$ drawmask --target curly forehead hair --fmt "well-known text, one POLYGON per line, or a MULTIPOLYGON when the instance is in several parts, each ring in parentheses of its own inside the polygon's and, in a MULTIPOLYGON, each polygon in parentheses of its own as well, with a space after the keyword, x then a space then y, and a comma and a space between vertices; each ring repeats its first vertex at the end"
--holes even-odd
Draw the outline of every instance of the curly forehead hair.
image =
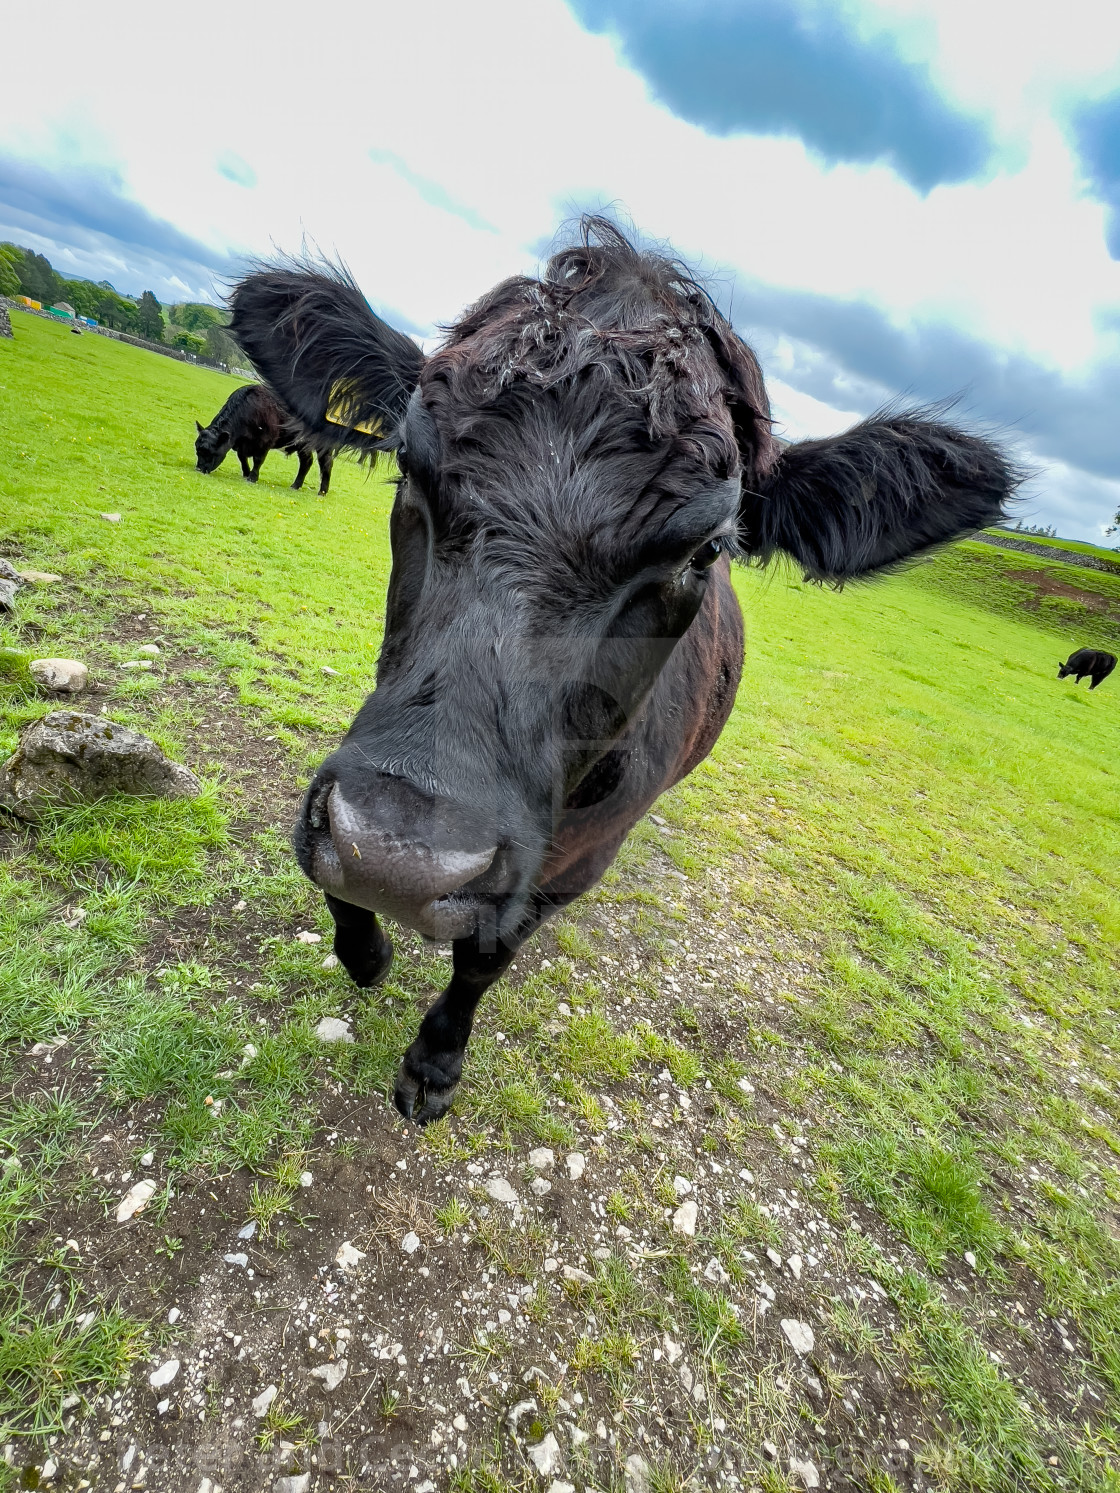
POLYGON ((769 409, 758 362, 717 309, 710 295, 682 263, 659 253, 637 249, 611 222, 590 216, 581 221, 580 242, 551 256, 540 279, 516 276, 501 283, 472 306, 448 331, 444 347, 431 358, 421 378, 425 391, 444 385, 435 402, 479 408, 520 382, 548 390, 563 384, 594 383, 602 397, 642 411, 650 440, 688 434, 698 424, 725 427, 732 464, 741 450, 753 450, 763 470, 773 462, 769 409))

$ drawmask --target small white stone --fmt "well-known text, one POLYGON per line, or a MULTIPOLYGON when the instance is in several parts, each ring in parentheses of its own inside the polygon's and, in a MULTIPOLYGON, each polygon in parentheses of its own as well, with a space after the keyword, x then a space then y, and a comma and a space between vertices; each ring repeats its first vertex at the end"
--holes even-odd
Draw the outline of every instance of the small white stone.
POLYGON ((31 676, 41 687, 55 692, 78 693, 86 688, 88 681, 88 667, 80 661, 60 658, 33 659, 28 666, 31 676))
POLYGON ((972 1269, 976 1269, 976 1255, 971 1251, 965 1251, 963 1257, 965 1261, 972 1269))
POLYGON ((413 1231, 410 1231, 403 1236, 400 1247, 405 1254, 412 1255, 420 1248, 421 1242, 419 1235, 413 1231))
POLYGON ((254 1417, 262 1418, 267 1414, 268 1410, 278 1393, 278 1387, 274 1384, 270 1384, 256 1397, 251 1402, 251 1407, 254 1417))
POLYGON ((326 1392, 332 1392, 342 1383, 348 1373, 348 1360, 342 1358, 336 1362, 319 1365, 311 1370, 311 1376, 321 1381, 326 1392))
POLYGON ((560 1267, 560 1263, 555 1257, 547 1257, 544 1261, 543 1267, 546 1274, 551 1274, 556 1272, 560 1267))
POLYGON ((232 1266, 243 1268, 248 1267, 248 1255, 243 1252, 232 1252, 223 1255, 223 1261, 232 1266))
POLYGON ((330 666, 323 665, 321 667, 322 671, 325 675, 338 677, 340 675, 340 671, 330 666))
POLYGON ((594 1279, 589 1273, 576 1266, 564 1265, 561 1271, 562 1278, 569 1281, 580 1283, 589 1283, 594 1279))
POLYGON ((675 1365, 682 1356, 683 1348, 681 1344, 673 1339, 666 1333, 663 1337, 662 1344, 666 1358, 671 1366, 675 1365))
POLYGON ((310 1188, 313 1184, 313 1176, 309 1171, 305 1171, 300 1174, 299 1183, 300 1187, 304 1189, 310 1188))
POLYGON ((239 1239, 246 1240, 252 1239, 255 1235, 257 1231, 258 1225, 256 1220, 251 1220, 238 1231, 237 1236, 239 1239))
POLYGON ((566 1162, 570 1180, 574 1182, 579 1180, 583 1177, 586 1166, 586 1158, 582 1153, 572 1152, 567 1155, 566 1162))
POLYGON ((538 1408, 537 1401, 531 1397, 514 1404, 507 1413, 507 1423, 511 1432, 516 1433, 521 1419, 527 1414, 536 1412, 538 1408))
POLYGON ((533 1150, 529 1153, 528 1160, 530 1166, 538 1172, 550 1171, 555 1163, 555 1154, 550 1148, 541 1147, 533 1150))
POLYGON ((329 1017, 325 1017, 320 1020, 315 1030, 315 1034, 319 1040, 325 1043, 353 1043, 355 1039, 350 1031, 348 1022, 342 1019, 329 1017))
POLYGON ((335 1256, 336 1262, 344 1269, 355 1268, 366 1256, 365 1252, 359 1250, 349 1241, 343 1241, 337 1250, 335 1256))
POLYGON ((681 1204, 672 1216, 672 1230, 679 1235, 690 1237, 695 1236, 698 1216, 698 1207, 695 1201, 690 1200, 681 1204))
POLYGON ((767 1247, 765 1252, 768 1259, 775 1267, 780 1268, 783 1262, 782 1257, 779 1252, 771 1247, 767 1247))
POLYGON ((559 1471, 562 1461, 560 1446, 554 1434, 550 1431, 539 1443, 527 1449, 527 1454, 542 1477, 547 1477, 559 1471))
POLYGON ((125 670, 131 670, 150 671, 152 667, 151 660, 132 660, 121 663, 120 667, 125 670))
POLYGON ((165 1398, 157 1403, 156 1409, 159 1416, 165 1415, 170 1408, 171 1402, 170 1398, 165 1398))
POLYGON ((801 1356, 811 1353, 815 1346, 815 1336, 811 1327, 807 1324, 795 1319, 781 1319, 781 1329, 794 1352, 801 1356))
POLYGON ((461 1412, 453 1418, 452 1424, 455 1429, 462 1433, 466 1433, 469 1427, 466 1417, 461 1412))
POLYGON ((307 1472, 285 1476, 277 1479, 273 1486, 273 1493, 309 1493, 311 1475, 307 1472))
POLYGON ((308 945, 319 944, 322 940, 322 934, 304 930, 296 934, 296 941, 308 945))
POLYGON ((101 512, 100 516, 104 520, 111 523, 119 523, 121 520, 121 513, 101 512))
POLYGON ((674 1176, 673 1185, 674 1191, 677 1197, 682 1199, 692 1192, 693 1186, 690 1180, 680 1175, 674 1176))
POLYGON ((791 1458, 789 1464, 789 1470, 791 1478, 799 1478, 806 1490, 814 1490, 820 1487, 819 1472, 815 1464, 807 1459, 791 1458))
POLYGON ((326 970, 332 970, 340 966, 340 961, 336 955, 332 953, 326 956, 322 962, 321 967, 326 970))
POLYGON ((127 1194, 123 1197, 116 1212, 116 1222, 121 1223, 127 1221, 146 1207, 155 1193, 157 1184, 154 1180, 144 1179, 134 1184, 127 1194))
POLYGON ((156 1389, 161 1389, 167 1386, 174 1380, 180 1369, 180 1363, 179 1359, 171 1358, 149 1375, 149 1384, 156 1389))
POLYGON ((725 1285, 730 1281, 730 1275, 717 1257, 711 1257, 703 1273, 705 1279, 714 1284, 725 1285))
POLYGON ((255 1060, 258 1055, 258 1049, 255 1044, 248 1042, 243 1046, 242 1053, 241 1069, 247 1067, 255 1060))
POLYGON ((155 1156, 153 1151, 148 1151, 141 1156, 139 1164, 143 1167, 149 1167, 153 1165, 155 1156))
POLYGON ((786 1262, 787 1267, 794 1277, 799 1280, 801 1276, 803 1263, 801 1256, 797 1254, 790 1255, 786 1262))
POLYGON ((26 584, 53 584, 61 581, 63 577, 57 574, 35 570, 23 570, 17 572, 19 580, 26 584))
POLYGON ((519 1201, 517 1194, 508 1179, 494 1173, 484 1184, 485 1190, 488 1196, 495 1201, 507 1204, 515 1204, 519 1201))
POLYGON ((540 1197, 547 1195, 552 1190, 552 1183, 546 1178, 537 1175, 530 1183, 530 1190, 535 1196, 540 1197))
POLYGON ((161 651, 158 645, 154 644, 145 644, 139 646, 136 651, 140 654, 152 657, 158 656, 161 651))
POLYGON ((58 1467, 54 1459, 48 1457, 39 1469, 40 1480, 47 1481, 53 1480, 58 1471, 58 1467))
POLYGON ((650 1476, 648 1464, 640 1454, 634 1453, 627 1457, 624 1464, 624 1479, 625 1493, 649 1493, 650 1487, 650 1476))
POLYGON ((544 1493, 576 1493, 575 1485, 567 1481, 558 1479, 551 1482, 544 1493))

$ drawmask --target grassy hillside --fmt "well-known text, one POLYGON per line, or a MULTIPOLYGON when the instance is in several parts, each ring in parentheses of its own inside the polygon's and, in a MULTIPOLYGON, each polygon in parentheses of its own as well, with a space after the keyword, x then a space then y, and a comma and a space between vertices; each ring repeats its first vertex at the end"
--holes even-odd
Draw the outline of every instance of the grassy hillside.
POLYGON ((23 660, 58 653, 85 658, 103 691, 85 705, 148 731, 207 780, 194 804, 111 803, 0 831, 0 1033, 11 1102, 0 1122, 0 1212, 0 1428, 25 1438, 12 1479, 60 1432, 53 1454, 92 1469, 102 1428, 138 1443, 161 1487, 197 1489, 204 1437, 230 1436, 252 1458, 219 1478, 228 1491, 254 1487, 283 1439, 297 1462, 332 1437, 354 1475, 393 1452, 445 1489, 537 1487, 525 1448, 554 1432, 577 1487, 621 1486, 626 1456, 644 1457, 658 1493, 734 1475, 771 1493, 805 1484, 792 1462, 809 1457, 834 1488, 1116 1489, 1120 1475, 1120 1186, 1118 685, 1089 693, 1053 676, 1073 646, 1117 637, 1117 579, 971 544, 878 583, 824 592, 779 569, 738 575, 749 644, 737 709, 713 757, 639 826, 604 886, 530 946, 481 1013, 455 1115, 421 1136, 396 1123, 384 1102, 398 1056, 448 966, 405 935, 388 985, 360 998, 296 931, 329 929, 316 897, 294 870, 283 838, 304 776, 350 719, 371 681, 388 565, 385 480, 339 462, 328 498, 286 491, 296 463, 271 455, 255 489, 228 464, 208 479, 193 472, 193 418, 209 419, 235 384, 220 375, 17 315, 14 342, 0 344, 0 552, 66 576, 62 586, 25 591, 2 633, 0 747, 49 706, 28 687, 23 660), (586 1156, 589 1184, 555 1171, 549 1195, 528 1200, 525 1153, 540 1144, 586 1156), (325 1403, 307 1368, 344 1322, 352 1377, 325 1403), (112 1214, 149 1149, 157 1199, 126 1231, 112 1214), (183 1365, 170 1419, 158 1416, 146 1375, 173 1352, 183 1365), (345 1289, 323 1274, 344 1237, 370 1256, 345 1289), (488 1201, 479 1179, 493 1169, 514 1180, 525 1216, 488 1201), (701 1205, 696 1239, 672 1231, 677 1177, 701 1205), (327 1049, 313 1035, 322 1014, 352 1016, 356 1043, 327 1049), (817 1344, 805 1359, 792 1352, 779 1321, 811 1323, 817 1344), (209 1346, 225 1330, 245 1339, 238 1361, 217 1368, 209 1346), (510 1438, 505 1408, 531 1392, 533 1416, 510 1438), (121 671, 143 641, 162 648, 151 672, 121 671), (263 1420, 246 1407, 270 1378, 281 1391, 263 1420), (119 1432, 97 1394, 120 1382, 119 1432), (251 1248, 255 1283, 222 1256, 251 1248), (413 1346, 436 1322, 450 1352, 413 1346), (407 1228, 424 1242, 414 1258, 397 1247, 407 1228), (445 1424, 465 1406, 468 1431, 445 1424))

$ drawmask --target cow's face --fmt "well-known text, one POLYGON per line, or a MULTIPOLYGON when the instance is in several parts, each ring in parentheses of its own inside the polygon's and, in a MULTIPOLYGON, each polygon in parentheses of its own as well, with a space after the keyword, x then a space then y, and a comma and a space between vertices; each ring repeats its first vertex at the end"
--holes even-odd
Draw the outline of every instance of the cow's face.
MULTIPOLYGON (((646 699, 736 539, 740 461, 730 419, 717 408, 703 438, 651 437, 643 408, 620 399, 607 374, 545 390, 526 383, 488 404, 463 404, 463 385, 474 382, 466 348, 456 369, 433 359, 400 427, 400 480, 390 522, 393 564, 377 683, 342 746, 322 765, 309 792, 299 844, 305 869, 333 895, 386 912, 432 936, 463 936, 481 915, 494 918, 498 933, 512 931, 522 916, 565 808, 581 790, 608 815, 616 780, 586 784, 646 699)), ((723 375, 705 346, 701 362, 717 394, 723 375)))
POLYGON ((213 472, 221 463, 231 448, 232 440, 228 431, 211 427, 203 427, 196 420, 197 434, 195 445, 197 470, 203 473, 213 472))
POLYGON ((998 516, 1014 477, 994 448, 924 417, 880 418, 830 441, 802 443, 779 458, 757 363, 699 288, 666 259, 640 254, 600 223, 604 246, 586 244, 551 260, 544 281, 507 281, 470 310, 431 359, 374 315, 345 278, 293 269, 251 275, 234 293, 232 331, 307 434, 364 451, 397 450, 401 476, 390 522, 393 564, 377 683, 342 744, 321 766, 306 796, 294 843, 304 871, 339 900, 386 913, 432 937, 466 937, 487 924, 501 938, 522 921, 565 810, 578 803, 610 821, 614 748, 641 710, 731 552, 793 554, 814 578, 839 579, 869 571, 998 516))

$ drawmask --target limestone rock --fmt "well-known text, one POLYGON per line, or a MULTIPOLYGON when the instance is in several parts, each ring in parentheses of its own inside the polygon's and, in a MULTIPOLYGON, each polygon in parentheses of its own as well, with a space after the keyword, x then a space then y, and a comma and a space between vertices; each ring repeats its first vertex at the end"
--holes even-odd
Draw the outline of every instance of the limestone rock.
POLYGON ((321 1381, 325 1390, 332 1393, 344 1380, 348 1371, 348 1359, 341 1359, 336 1362, 328 1362, 311 1369, 311 1376, 321 1381))
POLYGON ((18 585, 17 581, 0 576, 0 612, 12 612, 15 608, 15 598, 18 585))
POLYGON ((196 797, 201 789, 197 779, 187 768, 168 759, 153 740, 104 717, 65 710, 52 712, 25 728, 16 751, 0 771, 0 803, 25 820, 35 821, 47 804, 91 801, 114 793, 171 798, 196 797))
POLYGON ((353 1043, 355 1039, 346 1020, 332 1017, 325 1017, 320 1020, 315 1030, 315 1034, 319 1040, 325 1043, 353 1043))
POLYGON ((122 1199, 115 1214, 117 1223, 126 1222, 148 1205, 156 1190, 156 1181, 149 1179, 144 1179, 134 1184, 127 1194, 122 1199))
POLYGON ((10 338, 14 338, 8 309, 6 305, 0 304, 0 337, 10 338))
POLYGON ((794 1352, 800 1356, 804 1356, 812 1352, 815 1346, 815 1336, 813 1330, 807 1323, 794 1319, 781 1319, 781 1329, 794 1352))
POLYGON ((6 579, 17 583, 19 579, 19 573, 8 559, 4 556, 0 556, 0 579, 6 579))
POLYGON ((63 577, 58 574, 34 570, 23 570, 16 572, 18 578, 23 584, 42 585, 54 584, 62 581, 63 577))
POLYGON ((541 1476, 546 1477, 560 1471, 562 1463, 561 1449, 555 1435, 550 1431, 539 1443, 527 1449, 527 1454, 541 1476))
POLYGON ((78 693, 86 688, 88 681, 88 670, 86 665, 80 661, 60 658, 33 659, 29 665, 29 672, 36 683, 45 689, 59 692, 78 693))
POLYGON ((689 1200, 681 1204, 672 1216, 672 1227, 674 1232, 685 1237, 693 1237, 696 1232, 698 1213, 698 1207, 695 1201, 689 1200))

